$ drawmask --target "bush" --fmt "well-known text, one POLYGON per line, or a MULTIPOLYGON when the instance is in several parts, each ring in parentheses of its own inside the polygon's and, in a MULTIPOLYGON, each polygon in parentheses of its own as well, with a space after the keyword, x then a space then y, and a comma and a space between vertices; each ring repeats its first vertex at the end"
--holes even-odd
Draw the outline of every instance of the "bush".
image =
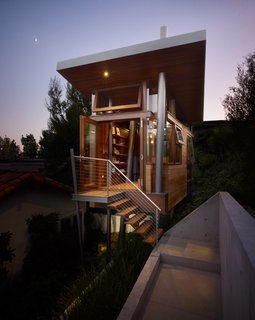
POLYGON ((0 319, 20 319, 24 319, 28 320, 33 319, 51 319, 57 300, 64 287, 68 285, 74 278, 80 269, 79 248, 76 230, 71 230, 61 233, 57 231, 58 214, 52 213, 46 216, 40 215, 34 215, 28 222, 28 230, 30 238, 30 248, 24 262, 22 274, 11 280, 5 283, 4 292, 1 296, 0 307, 0 319))
POLYGON ((250 188, 251 183, 251 179, 254 175, 254 148, 249 147, 250 142, 247 132, 247 125, 243 123, 234 124, 227 122, 218 127, 210 128, 205 128, 195 131, 195 135, 194 142, 196 161, 193 172, 194 176, 193 190, 191 195, 186 203, 186 206, 177 206, 176 213, 173 223, 173 225, 216 193, 220 191, 224 191, 228 192, 241 203, 253 206, 255 197, 254 188, 250 188), (251 163, 251 158, 253 164, 249 166, 248 163, 251 163))
POLYGON ((14 252, 15 250, 10 247, 10 242, 12 234, 13 233, 7 232, 2 232, 4 233, 0 233, 0 283, 6 279, 8 274, 8 270, 6 269, 5 264, 7 262, 11 262, 14 256, 15 256, 14 252))
POLYGON ((66 308, 73 301, 78 298, 79 303, 76 306, 69 314, 69 319, 73 320, 78 319, 95 319, 99 320, 116 319, 124 304, 150 253, 152 249, 152 247, 143 243, 142 239, 140 237, 133 234, 129 234, 125 242, 120 246, 114 250, 111 263, 105 266, 104 271, 99 273, 93 269, 89 272, 84 273, 70 286, 62 300, 62 308, 66 308))

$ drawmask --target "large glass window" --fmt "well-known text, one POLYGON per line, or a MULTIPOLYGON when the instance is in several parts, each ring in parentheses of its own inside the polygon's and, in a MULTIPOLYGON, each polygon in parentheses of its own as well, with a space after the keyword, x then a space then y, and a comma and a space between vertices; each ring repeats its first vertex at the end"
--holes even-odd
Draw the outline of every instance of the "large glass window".
POLYGON ((93 108, 93 112, 121 110, 136 108, 134 109, 141 108, 141 85, 134 85, 132 86, 122 87, 110 88, 112 89, 97 90, 95 94, 95 98, 93 108))
MULTIPOLYGON (((182 131, 181 127, 176 126, 176 124, 168 120, 167 119, 164 130, 163 153, 163 163, 180 164, 182 161, 182 149, 184 142, 182 131)), ((156 156, 156 152, 157 120, 153 120, 149 119, 147 123, 147 163, 155 163, 156 156)))
POLYGON ((180 128, 177 126, 175 126, 176 137, 175 150, 175 163, 180 164, 182 161, 182 146, 184 143, 182 132, 181 128, 180 128))
POLYGON ((167 121, 166 120, 166 125, 164 131, 164 163, 179 164, 182 162, 182 146, 184 143, 182 132, 181 128, 177 127, 173 122, 167 121))
POLYGON ((90 157, 96 157, 96 127, 95 125, 91 123, 85 122, 84 132, 85 148, 85 156, 90 157))
POLYGON ((176 139, 179 144, 183 144, 184 142, 182 132, 180 128, 176 126, 176 139))
POLYGON ((174 126, 171 122, 167 121, 164 130, 164 156, 163 161, 164 163, 173 162, 173 150, 172 146, 173 142, 173 130, 174 126))

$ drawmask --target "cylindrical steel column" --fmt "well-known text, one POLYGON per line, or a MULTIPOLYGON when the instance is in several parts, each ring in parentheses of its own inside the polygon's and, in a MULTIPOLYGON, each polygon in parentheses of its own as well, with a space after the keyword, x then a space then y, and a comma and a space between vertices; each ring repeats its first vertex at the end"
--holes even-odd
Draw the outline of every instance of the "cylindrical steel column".
POLYGON ((158 86, 158 92, 157 113, 157 135, 156 156, 156 167, 155 188, 155 192, 157 193, 161 193, 162 191, 162 187, 163 165, 163 156, 164 138, 165 116, 166 93, 165 76, 163 72, 162 71, 159 75, 158 86))

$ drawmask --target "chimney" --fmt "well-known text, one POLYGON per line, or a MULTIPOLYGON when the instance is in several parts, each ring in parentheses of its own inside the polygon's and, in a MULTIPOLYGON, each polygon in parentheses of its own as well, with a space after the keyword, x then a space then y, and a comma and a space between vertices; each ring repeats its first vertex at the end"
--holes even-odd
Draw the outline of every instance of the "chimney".
POLYGON ((168 27, 166 26, 161 26, 160 29, 160 39, 162 39, 168 37, 168 27))

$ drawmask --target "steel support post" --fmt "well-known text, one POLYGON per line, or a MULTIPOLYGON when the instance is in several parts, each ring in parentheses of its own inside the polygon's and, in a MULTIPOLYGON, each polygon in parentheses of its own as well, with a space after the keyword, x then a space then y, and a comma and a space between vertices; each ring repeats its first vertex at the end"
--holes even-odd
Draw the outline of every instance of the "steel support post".
POLYGON ((158 86, 158 93, 157 114, 157 135, 156 156, 156 167, 155 188, 155 192, 157 193, 161 193, 162 191, 162 187, 163 165, 163 155, 164 139, 165 117, 166 92, 165 77, 164 73, 162 71, 159 75, 158 86))

